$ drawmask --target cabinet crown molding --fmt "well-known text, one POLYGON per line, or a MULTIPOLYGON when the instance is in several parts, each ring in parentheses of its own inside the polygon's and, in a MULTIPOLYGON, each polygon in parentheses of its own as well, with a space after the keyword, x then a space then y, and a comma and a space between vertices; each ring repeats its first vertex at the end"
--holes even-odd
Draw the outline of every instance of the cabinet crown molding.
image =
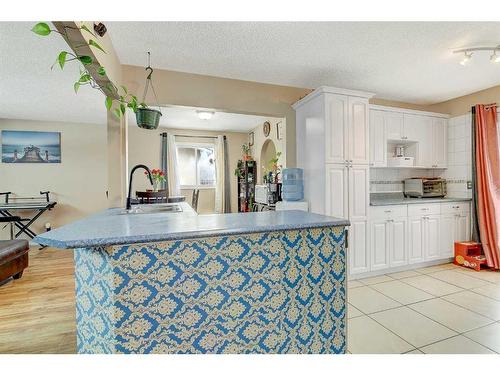
POLYGON ((377 110, 381 111, 401 113, 417 115, 436 117, 443 118, 447 118, 445 119, 451 118, 449 114, 430 112, 410 109, 398 107, 384 106, 380 105, 370 104, 369 107, 372 110, 377 110))
POLYGON ((376 95, 374 93, 368 92, 348 89, 332 87, 328 86, 321 86, 316 89, 292 105, 293 108, 296 109, 313 99, 321 95, 326 93, 356 97, 359 97, 369 99, 376 95))

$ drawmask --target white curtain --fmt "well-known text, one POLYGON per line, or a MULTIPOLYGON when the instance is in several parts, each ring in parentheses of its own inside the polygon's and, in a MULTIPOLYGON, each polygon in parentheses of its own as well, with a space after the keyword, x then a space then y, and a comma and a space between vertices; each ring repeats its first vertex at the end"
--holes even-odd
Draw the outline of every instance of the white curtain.
POLYGON ((169 196, 180 196, 180 185, 178 173, 178 169, 177 151, 175 139, 175 135, 172 134, 168 134, 167 139, 167 179, 169 194, 169 196))
POLYGON ((215 213, 224 213, 226 208, 225 205, 225 162, 224 157, 225 151, 224 136, 218 135, 216 141, 215 140, 216 176, 215 207, 215 213))

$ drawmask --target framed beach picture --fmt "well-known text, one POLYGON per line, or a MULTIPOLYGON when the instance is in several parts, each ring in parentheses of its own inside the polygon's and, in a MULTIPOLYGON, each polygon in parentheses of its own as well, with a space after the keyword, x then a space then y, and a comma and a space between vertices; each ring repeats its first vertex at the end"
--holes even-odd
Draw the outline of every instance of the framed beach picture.
POLYGON ((2 146, 1 150, 3 163, 61 163, 61 132, 21 131, 2 130, 1 134, 2 146))

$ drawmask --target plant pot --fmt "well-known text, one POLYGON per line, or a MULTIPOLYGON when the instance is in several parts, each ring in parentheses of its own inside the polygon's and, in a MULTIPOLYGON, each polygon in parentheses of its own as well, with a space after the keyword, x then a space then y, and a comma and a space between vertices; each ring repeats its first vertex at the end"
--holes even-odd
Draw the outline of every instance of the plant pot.
POLYGON ((159 122, 162 115, 160 111, 155 109, 147 108, 138 108, 136 114, 136 119, 137 125, 141 128, 148 129, 152 130, 157 128, 159 126, 159 122))

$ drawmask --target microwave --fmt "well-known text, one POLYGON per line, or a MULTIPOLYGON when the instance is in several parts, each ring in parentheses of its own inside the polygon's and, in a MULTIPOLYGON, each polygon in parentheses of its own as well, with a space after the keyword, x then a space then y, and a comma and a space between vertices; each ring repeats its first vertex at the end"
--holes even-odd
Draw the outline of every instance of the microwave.
POLYGON ((405 197, 430 198, 441 197, 445 197, 447 193, 446 188, 446 180, 439 178, 412 178, 404 180, 404 193, 405 197))

